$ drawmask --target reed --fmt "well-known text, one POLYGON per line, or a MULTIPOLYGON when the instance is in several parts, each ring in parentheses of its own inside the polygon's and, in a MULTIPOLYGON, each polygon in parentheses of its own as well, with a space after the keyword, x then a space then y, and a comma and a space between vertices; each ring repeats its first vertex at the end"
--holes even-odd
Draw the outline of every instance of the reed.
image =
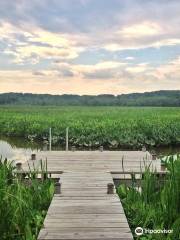
POLYGON ((168 174, 163 178, 165 179, 160 179, 157 175, 152 173, 148 167, 145 172, 141 181, 141 189, 134 188, 134 183, 129 187, 124 185, 120 185, 117 189, 117 192, 122 202, 127 217, 131 228, 135 238, 143 240, 148 239, 156 239, 160 240, 164 239, 169 240, 173 240, 180 239, 180 176, 180 156, 175 157, 171 156, 165 163, 168 170, 168 174), (137 237, 135 233, 135 227, 140 227, 153 230, 160 229, 173 230, 173 233, 166 234, 162 233, 147 234, 137 237))
POLYGON ((27 240, 35 240, 42 225, 47 210, 52 198, 54 191, 54 186, 53 181, 47 178, 41 181, 34 177, 33 171, 28 175, 32 177, 29 178, 30 184, 26 184, 21 178, 18 178, 14 170, 15 170, 13 162, 8 162, 6 158, 4 161, 1 157, 0 162, 0 235, 2 240, 27 240))

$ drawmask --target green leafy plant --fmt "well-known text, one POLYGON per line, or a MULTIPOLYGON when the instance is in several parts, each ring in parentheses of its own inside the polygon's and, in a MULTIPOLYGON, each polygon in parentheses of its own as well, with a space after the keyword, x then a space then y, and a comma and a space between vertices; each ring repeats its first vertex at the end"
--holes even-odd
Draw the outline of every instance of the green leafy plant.
MULTIPOLYGON (((28 183, 24 180, 20 179, 14 171, 14 166, 13 162, 9 162, 1 158, 0 161, 0 235, 2 240, 35 240, 42 225, 47 210, 52 198, 54 191, 54 185, 52 181, 47 178, 43 180, 45 181, 40 181, 36 178, 28 178, 28 183)), ((32 173, 28 175, 34 176, 32 173)))
POLYGON ((180 108, 156 107, 75 107, 67 107, 29 106, 17 106, 15 107, 9 106, 4 107, 0 106, 0 135, 7 136, 14 136, 26 138, 31 142, 36 141, 34 140, 48 141, 49 127, 52 127, 52 144, 56 145, 58 144, 65 145, 65 131, 66 127, 69 127, 69 141, 71 145, 79 147, 96 147, 103 145, 106 147, 114 149, 119 147, 138 148, 144 145, 151 147, 158 146, 176 145, 180 144, 180 108))
POLYGON ((168 158, 166 165, 168 172, 165 177, 161 180, 155 172, 151 172, 148 167, 145 172, 141 181, 140 188, 138 189, 134 187, 133 183, 131 187, 125 185, 121 185, 117 188, 117 192, 122 202, 127 217, 131 228, 134 234, 136 227, 140 227, 148 229, 160 229, 173 230, 173 233, 163 234, 165 233, 157 234, 146 234, 139 237, 135 234, 134 237, 142 240, 147 239, 156 239, 160 240, 164 239, 169 240, 173 240, 180 239, 180 176, 180 157, 179 154, 176 158, 172 156, 168 158))

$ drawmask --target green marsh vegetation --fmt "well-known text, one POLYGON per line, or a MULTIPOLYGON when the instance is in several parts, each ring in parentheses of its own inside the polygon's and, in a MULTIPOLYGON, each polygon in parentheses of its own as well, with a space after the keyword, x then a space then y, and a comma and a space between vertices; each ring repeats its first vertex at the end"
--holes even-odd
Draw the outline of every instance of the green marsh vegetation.
POLYGON ((132 186, 121 185, 117 188, 117 192, 120 197, 127 217, 131 228, 134 235, 135 239, 139 239, 144 240, 149 239, 156 240, 154 239, 160 240, 164 239, 169 240, 175 240, 180 239, 180 156, 175 157, 171 156, 165 162, 168 172, 165 177, 161 180, 147 168, 144 174, 144 178, 141 181, 141 190, 135 189, 135 182, 132 182, 132 186), (146 234, 138 237, 135 233, 136 226, 145 229, 157 230, 160 229, 173 230, 173 233, 166 234, 162 233, 146 234))
POLYGON ((79 147, 96 147, 103 145, 104 147, 116 149, 121 147, 136 148, 146 145, 148 147, 159 146, 180 145, 180 108, 172 107, 113 107, 74 107, 43 106, 0 106, 0 135, 5 136, 13 136, 26 138, 32 141, 38 140, 48 142, 49 127, 51 127, 53 137, 51 142, 55 145, 63 145, 65 142, 65 131, 66 127, 69 127, 69 144, 79 147))
POLYGON ((1 158, 0 161, 0 238, 3 240, 35 240, 41 227, 54 192, 54 186, 53 182, 49 179, 45 179, 44 181, 41 181, 36 178, 36 172, 32 170, 28 176, 30 183, 29 185, 20 179, 14 171, 15 169, 13 162, 9 162, 1 158))

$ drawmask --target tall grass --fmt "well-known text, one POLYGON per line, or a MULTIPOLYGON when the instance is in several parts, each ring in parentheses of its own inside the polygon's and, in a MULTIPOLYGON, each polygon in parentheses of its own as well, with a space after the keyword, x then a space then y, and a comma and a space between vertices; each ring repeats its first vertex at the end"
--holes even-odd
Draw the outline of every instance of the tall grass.
POLYGON ((13 163, 8 161, 1 158, 0 161, 0 239, 5 240, 35 240, 42 225, 47 210, 52 198, 54 190, 54 185, 50 179, 45 179, 43 182, 31 177, 30 184, 25 184, 14 172, 14 168, 13 163))
MULTIPOLYGON (((144 174, 144 177, 141 182, 141 189, 134 188, 134 183, 130 188, 124 185, 120 185, 117 190, 122 202, 127 217, 131 228, 133 233, 136 227, 141 227, 145 229, 150 229, 155 230, 160 229, 173 230, 173 233, 160 233, 146 234, 141 236, 137 239, 145 240, 146 239, 156 239, 160 240, 164 239, 169 240, 176 240, 180 239, 180 156, 176 157, 176 161, 174 157, 170 157, 166 163, 166 166, 169 172, 164 178, 163 180, 160 180, 158 176, 154 174, 147 169, 144 174)), ((137 238, 136 234, 134 234, 134 237, 137 238)))

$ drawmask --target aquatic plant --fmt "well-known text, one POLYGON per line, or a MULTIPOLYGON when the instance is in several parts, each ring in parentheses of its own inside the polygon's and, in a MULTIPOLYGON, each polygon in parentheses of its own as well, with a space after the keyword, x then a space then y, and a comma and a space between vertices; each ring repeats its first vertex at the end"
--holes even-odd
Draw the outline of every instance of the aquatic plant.
POLYGON ((112 148, 124 147, 137 148, 143 145, 148 146, 176 145, 180 144, 180 108, 141 107, 137 108, 133 107, 57 107, 54 106, 50 107, 35 106, 31 107, 19 106, 0 106, 0 135, 13 136, 19 136, 27 139, 31 142, 38 140, 48 143, 49 128, 52 127, 52 145, 65 145, 65 131, 66 127, 69 127, 69 141, 70 145, 81 147, 97 147, 101 145, 105 147, 112 148))
MULTIPOLYGON (((20 178, 15 172, 15 168, 13 162, 10 162, 1 158, 0 161, 0 235, 2 240, 35 240, 42 225, 47 210, 52 198, 54 191, 54 185, 52 180, 46 178, 44 181, 40 181, 36 178, 29 178, 30 184, 28 184, 20 178)), ((32 173, 31 171, 31 176, 33 176, 32 173)))
POLYGON ((161 180, 158 175, 151 171, 147 168, 144 174, 140 184, 141 187, 138 189, 134 187, 134 183, 129 187, 125 185, 121 185, 117 188, 117 192, 120 198, 122 203, 131 228, 135 238, 143 240, 148 239, 152 239, 163 240, 161 239, 171 240, 180 239, 180 176, 180 156, 175 157, 171 156, 166 163, 166 165, 168 172, 161 180), (148 233, 138 237, 135 233, 136 227, 140 227, 144 229, 149 229, 154 230, 161 229, 171 230, 174 232, 165 234, 163 233, 156 233, 148 234, 148 233))

